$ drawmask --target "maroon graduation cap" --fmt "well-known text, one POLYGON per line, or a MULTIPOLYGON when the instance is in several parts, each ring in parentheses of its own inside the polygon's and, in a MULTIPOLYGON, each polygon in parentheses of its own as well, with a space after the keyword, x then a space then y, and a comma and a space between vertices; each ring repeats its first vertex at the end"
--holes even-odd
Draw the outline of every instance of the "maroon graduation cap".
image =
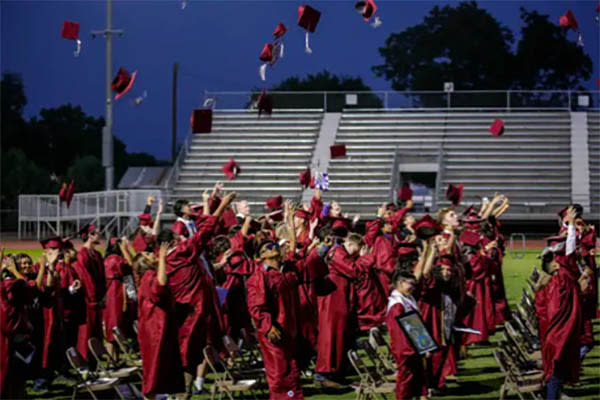
POLYGON ((489 132, 498 137, 504 134, 504 122, 502 119, 496 118, 490 126, 489 128, 489 132))
POLYGON ((279 195, 270 198, 266 200, 265 207, 265 209, 272 210, 276 210, 281 208, 283 204, 283 199, 281 195, 279 195))
POLYGON ((111 84, 111 89, 116 92, 115 100, 118 100, 131 90, 133 84, 137 75, 137 71, 134 71, 131 75, 124 67, 120 67, 116 75, 111 84))
POLYGON ((275 44, 267 43, 266 42, 258 58, 263 62, 259 69, 259 75, 264 82, 266 79, 266 67, 274 65, 280 57, 282 46, 282 42, 276 42, 275 44))
POLYGON ((74 196, 75 192, 75 182, 73 178, 67 186, 65 197, 65 201, 67 205, 67 207, 70 207, 70 205, 74 196))
POLYGON ((223 165, 222 170, 223 172, 229 180, 233 180, 234 179, 241 173, 241 169, 237 163, 232 157, 227 163, 223 165))
POLYGON ((210 133, 212 126, 212 109, 194 109, 192 115, 190 119, 190 124, 192 129, 192 133, 210 133))
POLYGON ((413 192, 408 183, 404 183, 402 187, 397 191, 397 195, 400 200, 403 201, 407 201, 412 199, 413 193, 413 192))
POLYGON ((452 205, 454 206, 458 206, 462 200, 463 192, 464 185, 460 185, 456 186, 449 184, 446 190, 445 196, 447 200, 451 201, 452 205))
POLYGON ((271 97, 272 96, 267 95, 266 89, 263 89, 260 95, 259 96, 257 103, 258 113, 259 117, 261 116, 263 112, 266 114, 270 115, 272 114, 273 106, 273 101, 271 97))
POLYGON ((80 24, 75 22, 64 20, 62 25, 61 32, 61 37, 65 39, 76 41, 76 46, 77 44, 76 50, 74 53, 75 56, 78 56, 81 50, 81 40, 79 40, 79 34, 80 24))
POLYGON ((40 243, 43 249, 62 249, 63 247, 63 242, 60 236, 55 236, 45 239, 41 240, 40 243))
MULTIPOLYGON (((369 0, 365 1, 360 1, 356 2, 354 6, 356 11, 364 18, 364 20, 368 22, 375 14, 378 8, 378 7, 374 0, 369 0)), ((373 27, 377 27, 382 24, 380 18, 375 16, 375 20, 373 24, 372 23, 373 27)))
POLYGON ((278 39, 282 37, 287 31, 287 29, 283 23, 279 23, 276 27, 273 34, 276 39, 278 39))
POLYGON ((413 228, 417 236, 422 239, 427 239, 438 234, 443 230, 441 226, 428 214, 427 214, 413 224, 413 228))
POLYGON ((304 187, 305 188, 309 187, 311 182, 311 171, 309 167, 308 166, 305 170, 300 173, 299 178, 300 185, 304 187))
POLYGON ((338 144, 330 146, 330 154, 331 158, 338 158, 345 157, 346 155, 346 148, 345 144, 338 144))
POLYGON ((569 9, 567 12, 559 17, 559 22, 562 27, 569 29, 573 29, 574 31, 578 31, 578 23, 575 17, 573 12, 569 9))
POLYGON ((471 246, 475 246, 480 242, 482 238, 480 234, 471 230, 464 230, 459 237, 459 242, 471 246))
POLYGON ((309 45, 309 33, 314 33, 317 25, 320 19, 321 13, 308 5, 301 5, 298 9, 298 25, 306 30, 305 41, 305 51, 310 54, 312 51, 309 45))

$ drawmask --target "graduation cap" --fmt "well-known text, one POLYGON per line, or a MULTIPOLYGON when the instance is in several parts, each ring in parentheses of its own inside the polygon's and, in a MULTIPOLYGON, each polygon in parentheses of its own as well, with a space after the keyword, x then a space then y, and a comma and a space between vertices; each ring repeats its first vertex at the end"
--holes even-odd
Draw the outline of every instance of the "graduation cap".
POLYGON ((406 201, 411 200, 413 195, 413 191, 408 183, 404 183, 400 189, 397 192, 398 199, 402 201, 406 201))
POLYGON ((283 23, 279 23, 276 27, 273 34, 276 39, 278 39, 282 37, 287 31, 287 29, 283 23))
MULTIPOLYGON (((308 166, 305 170, 300 173, 299 178, 300 185, 304 187, 305 188, 309 187, 311 183, 311 170, 308 166)), ((313 183, 314 185, 314 180, 313 183)))
POLYGON ((312 51, 309 45, 309 33, 314 33, 317 25, 320 19, 321 13, 308 5, 300 5, 298 9, 298 25, 306 30, 305 39, 305 51, 310 54, 312 51))
POLYGON ((223 172, 229 180, 233 180, 234 179, 241 173, 241 169, 237 163, 232 157, 227 163, 223 165, 222 170, 223 172))
POLYGON ((340 158, 346 156, 346 148, 345 144, 338 144, 330 146, 330 152, 331 158, 340 158))
POLYGON ((583 40, 582 35, 578 28, 578 23, 572 11, 567 9, 567 12, 559 17, 559 24, 568 31, 570 29, 578 33, 577 45, 583 46, 583 40))
POLYGON ((464 185, 460 185, 456 186, 449 184, 446 191, 445 196, 447 200, 451 201, 452 205, 454 206, 458 206, 462 200, 463 190, 464 185))
POLYGON ((61 185, 58 196, 60 202, 66 201, 67 194, 67 190, 68 184, 65 182, 61 185))
POLYGON ((259 73, 261 80, 266 81, 266 66, 273 66, 277 61, 280 58, 282 50, 281 51, 282 46, 281 42, 275 42, 275 44, 267 43, 266 42, 258 58, 263 62, 259 69, 259 73))
POLYGON ((443 230, 441 226, 428 214, 427 214, 413 224, 413 227, 416 234, 420 239, 428 239, 438 234, 443 230))
POLYGON ((65 201, 67 205, 67 207, 70 207, 70 205, 74 196, 75 192, 75 182, 73 178, 68 185, 67 185, 65 197, 65 201))
POLYGON ((111 89, 116 92, 115 100, 119 99, 127 93, 129 92, 133 84, 137 74, 137 71, 135 71, 130 75, 126 69, 122 67, 120 67, 117 74, 113 80, 111 85, 111 89))
POLYGON ((146 213, 143 213, 138 216, 139 224, 141 226, 151 226, 152 224, 152 218, 150 214, 146 213))
POLYGON ((410 242, 402 241, 397 243, 397 255, 400 256, 416 253, 418 253, 418 243, 414 242, 410 242))
POLYGON ((267 95, 266 90, 264 88, 258 98, 257 105, 259 118, 263 112, 266 114, 271 115, 273 108, 273 102, 271 96, 267 95))
POLYGON ((343 218, 337 218, 333 221, 332 225, 332 229, 333 233, 337 236, 344 237, 348 234, 349 226, 349 222, 347 219, 343 218))
POLYGON ((78 236, 82 238, 82 240, 86 241, 90 233, 97 230, 96 226, 90 223, 86 223, 77 233, 76 236, 78 236))
POLYGON ((310 217, 310 213, 307 211, 301 208, 299 208, 294 212, 294 216, 297 217, 304 219, 309 219, 310 217))
MULTIPOLYGON (((376 12, 378 8, 374 0, 368 0, 366 1, 359 1, 355 3, 355 10, 360 14, 361 14, 365 21, 369 21, 371 17, 373 17, 376 12)), ((375 17, 375 19, 372 25, 375 28, 381 25, 381 21, 379 17, 375 17)))
POLYGON ((192 129, 192 133, 210 133, 212 128, 212 109, 207 108, 203 109, 195 109, 192 114, 190 118, 190 124, 192 129))
POLYGON ((281 195, 277 195, 279 196, 272 197, 266 200, 266 202, 265 209, 274 210, 280 209, 282 207, 283 203, 283 199, 281 195))
POLYGON ((502 119, 496 118, 490 126, 489 128, 489 132, 498 137, 503 135, 504 131, 504 122, 502 119))
POLYGON ((575 212, 575 217, 581 217, 583 214, 583 207, 579 204, 572 204, 562 209, 557 213, 561 219, 562 220, 566 215, 567 211, 569 207, 573 207, 575 212))
POLYGON ((75 247, 69 238, 65 238, 63 239, 62 240, 62 248, 66 250, 68 249, 72 249, 75 247))
POLYGON ((65 39, 72 40, 76 41, 76 49, 74 52, 75 57, 79 56, 81 49, 81 45, 82 43, 78 36, 80 27, 80 24, 75 22, 64 20, 62 26, 61 33, 61 37, 65 39))
POLYGON ((54 236, 40 241, 40 243, 43 249, 62 249, 63 247, 63 242, 62 238, 58 236, 54 236))
POLYGON ((482 238, 480 234, 471 230, 464 230, 459 237, 459 241, 464 244, 471 246, 475 246, 480 242, 482 238))

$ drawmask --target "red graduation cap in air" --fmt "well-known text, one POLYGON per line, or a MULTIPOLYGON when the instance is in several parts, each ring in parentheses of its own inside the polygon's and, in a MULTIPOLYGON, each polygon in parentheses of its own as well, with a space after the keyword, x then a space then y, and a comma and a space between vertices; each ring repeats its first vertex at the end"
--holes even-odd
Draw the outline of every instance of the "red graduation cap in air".
POLYGON ((223 165, 222 170, 223 172, 229 180, 233 180, 234 179, 241 173, 241 169, 237 163, 232 157, 227 163, 223 165))
POLYGON ((79 34, 80 24, 75 22, 64 20, 62 26, 61 33, 61 37, 65 39, 72 40, 76 41, 76 49, 74 52, 74 56, 76 57, 80 54, 81 48, 81 41, 79 38, 79 34))
POLYGON ((464 185, 460 185, 456 186, 449 184, 446 191, 445 195, 446 199, 450 201, 453 205, 454 206, 458 206, 462 200, 463 191, 464 185))
POLYGON ((305 188, 309 187, 311 183, 311 171, 309 167, 308 167, 300 173, 299 178, 300 185, 304 187, 305 188))
POLYGON ((568 31, 570 29, 578 33, 577 45, 583 46, 583 40, 582 35, 578 28, 578 23, 573 12, 571 10, 567 10, 567 12, 559 17, 559 24, 568 31))
POLYGON ((59 192, 58 197, 59 195, 59 201, 61 202, 66 201, 68 184, 65 181, 61 186, 59 192))
POLYGON ((212 128, 212 109, 207 108, 203 109, 194 109, 190 118, 190 122, 192 133, 210 133, 212 128))
POLYGON ((331 158, 340 158, 346 156, 346 148, 345 144, 338 144, 330 146, 330 152, 331 158))
POLYGON ((74 196, 75 192, 75 180, 74 182, 73 178, 67 186, 65 196, 65 201, 67 205, 67 207, 70 207, 70 205, 74 196))
POLYGON ((276 63, 280 56, 281 42, 276 42, 275 44, 267 43, 266 42, 258 58, 263 62, 259 69, 259 75, 264 82, 266 79, 266 66, 272 66, 276 63))
POLYGON ((137 71, 134 71, 131 75, 124 67, 120 67, 117 74, 113 80, 111 85, 111 89, 116 92, 115 100, 117 100, 126 94, 130 91, 137 75, 137 71))
POLYGON ((489 128, 489 132, 498 137, 503 135, 504 131, 504 122, 502 119, 496 118, 490 126, 489 128))
MULTIPOLYGON (((369 21, 375 14, 378 8, 374 0, 368 0, 366 1, 360 1, 356 2, 354 7, 359 14, 361 14, 365 21, 369 21)), ((379 17, 375 16, 372 26, 376 28, 381 25, 381 21, 379 17)))
POLYGON ((438 234, 443 230, 439 223, 432 218, 429 214, 425 214, 420 220, 416 221, 413 227, 417 236, 422 239, 427 239, 438 234))
POLYGON ((273 37, 274 36, 276 41, 275 42, 279 52, 279 58, 283 58, 284 52, 284 47, 282 38, 285 34, 287 31, 287 29, 283 23, 279 23, 276 27, 273 33, 273 37))
POLYGON ((279 196, 272 197, 266 200, 265 207, 267 209, 272 210, 276 210, 281 208, 283 204, 283 199, 281 195, 277 195, 279 196))
POLYGON ((413 192, 408 183, 404 183, 402 187, 397 192, 398 198, 402 201, 407 201, 412 199, 413 193, 413 192))
POLYGON ((314 33, 317 25, 320 19, 321 13, 308 5, 301 5, 298 9, 298 25, 306 30, 305 39, 305 51, 310 54, 312 51, 309 45, 309 33, 314 33))
POLYGON ((258 112, 259 118, 263 112, 266 114, 271 115, 273 108, 273 101, 271 97, 272 96, 267 95, 266 89, 263 89, 260 95, 259 96, 257 103, 258 112))

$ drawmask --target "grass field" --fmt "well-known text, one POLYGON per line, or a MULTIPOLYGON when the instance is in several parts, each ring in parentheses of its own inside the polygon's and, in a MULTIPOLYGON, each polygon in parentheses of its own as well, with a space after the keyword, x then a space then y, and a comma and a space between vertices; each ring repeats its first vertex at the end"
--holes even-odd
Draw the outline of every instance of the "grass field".
MULTIPOLYGON (((457 399, 489 399, 498 398, 500 387, 504 378, 491 354, 495 343, 501 334, 497 333, 491 340, 491 346, 469 348, 469 359, 460 361, 458 379, 457 383, 450 383, 444 393, 437 398, 450 400, 457 399)), ((532 251, 526 253, 522 259, 516 259, 507 255, 503 266, 504 280, 508 299, 512 308, 520 300, 522 288, 526 287, 525 281, 533 266, 540 264, 536 258, 538 251, 532 251)), ((586 358, 580 382, 576 387, 566 389, 566 394, 576 399, 600 399, 600 346, 595 346, 586 358)), ((303 387, 305 397, 312 400, 355 399, 354 391, 349 390, 339 391, 335 393, 327 394, 321 392, 308 380, 304 380, 303 387)), ((73 389, 64 386, 53 385, 50 393, 42 398, 49 399, 62 399, 70 398, 73 389)), ((600 334, 600 321, 595 321, 594 330, 596 340, 600 334)), ((36 251, 26 251, 36 258, 40 255, 41 250, 36 251)), ((197 400, 210 398, 206 395, 192 397, 197 400)), ((6 252, 21 252, 13 249, 6 252)), ((394 397, 389 394, 388 398, 394 397)))

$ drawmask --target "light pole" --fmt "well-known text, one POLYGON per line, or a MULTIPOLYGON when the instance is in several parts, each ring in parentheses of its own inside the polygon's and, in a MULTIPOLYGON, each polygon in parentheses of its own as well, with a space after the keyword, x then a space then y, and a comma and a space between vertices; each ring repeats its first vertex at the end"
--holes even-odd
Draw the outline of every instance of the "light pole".
POLYGON ((112 93, 111 89, 112 75, 112 36, 117 33, 121 38, 123 35, 123 30, 112 30, 112 0, 106 0, 106 29, 99 31, 92 31, 92 39, 99 35, 103 35, 106 40, 106 108, 105 123, 102 134, 102 163, 105 168, 105 186, 106 190, 112 190, 114 186, 113 136, 112 131, 112 93))

